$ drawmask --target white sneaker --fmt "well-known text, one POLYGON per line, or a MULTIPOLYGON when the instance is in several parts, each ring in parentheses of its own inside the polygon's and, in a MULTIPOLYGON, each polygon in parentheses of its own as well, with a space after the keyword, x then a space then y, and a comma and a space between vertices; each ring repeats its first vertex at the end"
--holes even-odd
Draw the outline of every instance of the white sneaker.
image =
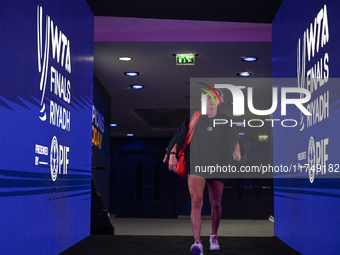
POLYGON ((190 250, 191 254, 196 255, 204 255, 203 252, 203 245, 197 241, 192 245, 190 250))
POLYGON ((218 243, 218 239, 217 235, 210 235, 209 244, 210 242, 210 250, 220 250, 220 247, 218 243))

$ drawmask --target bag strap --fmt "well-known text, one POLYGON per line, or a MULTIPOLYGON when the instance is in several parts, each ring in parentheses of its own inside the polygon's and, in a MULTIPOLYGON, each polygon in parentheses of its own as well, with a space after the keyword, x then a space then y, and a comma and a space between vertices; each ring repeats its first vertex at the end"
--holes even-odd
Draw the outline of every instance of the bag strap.
POLYGON ((195 111, 191 119, 188 127, 188 131, 184 142, 183 146, 178 154, 178 156, 181 156, 183 154, 186 147, 190 142, 195 128, 201 114, 201 111, 195 111))

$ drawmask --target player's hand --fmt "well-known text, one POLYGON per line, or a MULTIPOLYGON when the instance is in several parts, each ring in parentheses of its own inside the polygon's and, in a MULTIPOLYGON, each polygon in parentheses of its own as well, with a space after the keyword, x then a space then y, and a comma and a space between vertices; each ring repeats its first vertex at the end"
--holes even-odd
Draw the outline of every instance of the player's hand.
POLYGON ((175 154, 170 154, 169 163, 169 171, 172 171, 176 173, 176 169, 178 166, 176 156, 175 154))
POLYGON ((241 160, 241 156, 240 151, 234 151, 233 155, 233 159, 236 161, 240 161, 241 160))

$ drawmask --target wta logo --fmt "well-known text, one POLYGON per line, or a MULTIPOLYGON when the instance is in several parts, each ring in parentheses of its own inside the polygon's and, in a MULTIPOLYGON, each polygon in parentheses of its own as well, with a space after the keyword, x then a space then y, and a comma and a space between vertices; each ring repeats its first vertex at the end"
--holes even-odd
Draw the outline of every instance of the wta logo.
MULTIPOLYGON (((41 93, 40 106, 41 106, 39 119, 42 121, 47 121, 46 107, 44 101, 47 90, 48 91, 61 99, 69 105, 71 98, 71 83, 67 76, 71 75, 71 61, 70 42, 67 37, 53 21, 49 15, 43 15, 43 10, 42 6, 37 6, 37 47, 38 67, 38 71, 40 74, 40 81, 39 86, 41 93), (46 84, 50 85, 46 88, 46 84), (56 67, 62 67, 59 69, 56 67)), ((50 124, 57 126, 65 130, 70 131, 70 114, 68 110, 54 102, 50 99, 50 124)))
POLYGON ((37 46, 38 52, 37 50, 38 56, 38 70, 41 75, 40 82, 40 90, 42 93, 40 104, 41 108, 40 113, 43 115, 38 117, 43 121, 47 120, 46 119, 45 105, 44 101, 46 86, 46 81, 48 72, 49 60, 49 53, 50 47, 49 49, 50 41, 50 16, 46 15, 46 22, 45 41, 45 45, 43 50, 43 11, 42 7, 38 6, 37 9, 37 46))

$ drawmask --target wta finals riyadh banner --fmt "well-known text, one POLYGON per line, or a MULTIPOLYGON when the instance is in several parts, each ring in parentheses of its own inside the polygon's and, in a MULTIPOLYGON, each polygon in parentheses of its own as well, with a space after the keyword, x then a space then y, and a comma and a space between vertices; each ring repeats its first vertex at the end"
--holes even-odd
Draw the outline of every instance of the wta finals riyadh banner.
MULTIPOLYGON (((309 93, 309 99, 303 104, 309 114, 306 114, 296 107, 291 107, 287 113, 288 117, 297 120, 298 124, 295 128, 291 129, 280 127, 273 129, 274 141, 274 164, 295 164, 299 172, 288 177, 307 177, 312 184, 317 178, 340 178, 340 163, 338 153, 338 145, 340 141, 338 133, 338 128, 340 113, 340 104, 339 71, 338 48, 339 36, 335 29, 337 26, 335 20, 337 20, 334 6, 330 4, 320 4, 307 14, 306 22, 297 23, 296 37, 290 44, 292 50, 281 62, 277 60, 283 55, 274 53, 274 66, 273 71, 275 76, 296 77, 292 79, 273 79, 273 86, 281 87, 288 86, 303 89, 309 93), (289 58, 291 65, 286 62, 289 58)), ((273 41, 273 50, 276 46, 286 50, 288 46, 279 45, 278 41, 273 41)), ((286 31, 275 31, 273 35, 284 34, 286 31)), ((275 112, 274 117, 279 118, 279 114, 275 112)), ((306 96, 301 94, 301 98, 306 96)))
POLYGON ((93 77, 93 16, 85 1, 31 1, 2 1, 0 18, 2 39, 0 40, 1 50, 0 64, 2 75, 0 91, 0 110, 1 114, 0 131, 1 144, 0 151, 0 230, 0 247, 3 254, 18 254, 23 252, 27 254, 57 254, 89 235, 90 229, 91 163, 91 140, 93 77))
MULTIPOLYGON (((339 254, 340 244, 336 237, 339 231, 340 220, 339 215, 340 181, 339 177, 340 167, 339 150, 340 138, 339 134, 340 106, 340 70, 339 49, 340 35, 338 31, 340 25, 339 12, 339 1, 333 0, 320 1, 316 0, 284 0, 273 22, 273 39, 272 43, 273 55, 273 86, 302 88, 310 92, 310 99, 303 104, 311 115, 306 115, 294 106, 287 111, 287 117, 297 120, 297 126, 291 129, 280 127, 273 129, 273 135, 274 165, 284 165, 293 164, 299 166, 302 172, 287 175, 288 178, 274 178, 274 197, 275 235, 296 250, 304 254, 339 254), (290 77, 289 81, 279 82, 281 77, 290 77), (303 178, 290 178, 296 176, 303 178)), ((279 114, 275 113, 273 118, 280 118, 279 114)), ((279 173, 274 177, 283 175, 279 173)))

